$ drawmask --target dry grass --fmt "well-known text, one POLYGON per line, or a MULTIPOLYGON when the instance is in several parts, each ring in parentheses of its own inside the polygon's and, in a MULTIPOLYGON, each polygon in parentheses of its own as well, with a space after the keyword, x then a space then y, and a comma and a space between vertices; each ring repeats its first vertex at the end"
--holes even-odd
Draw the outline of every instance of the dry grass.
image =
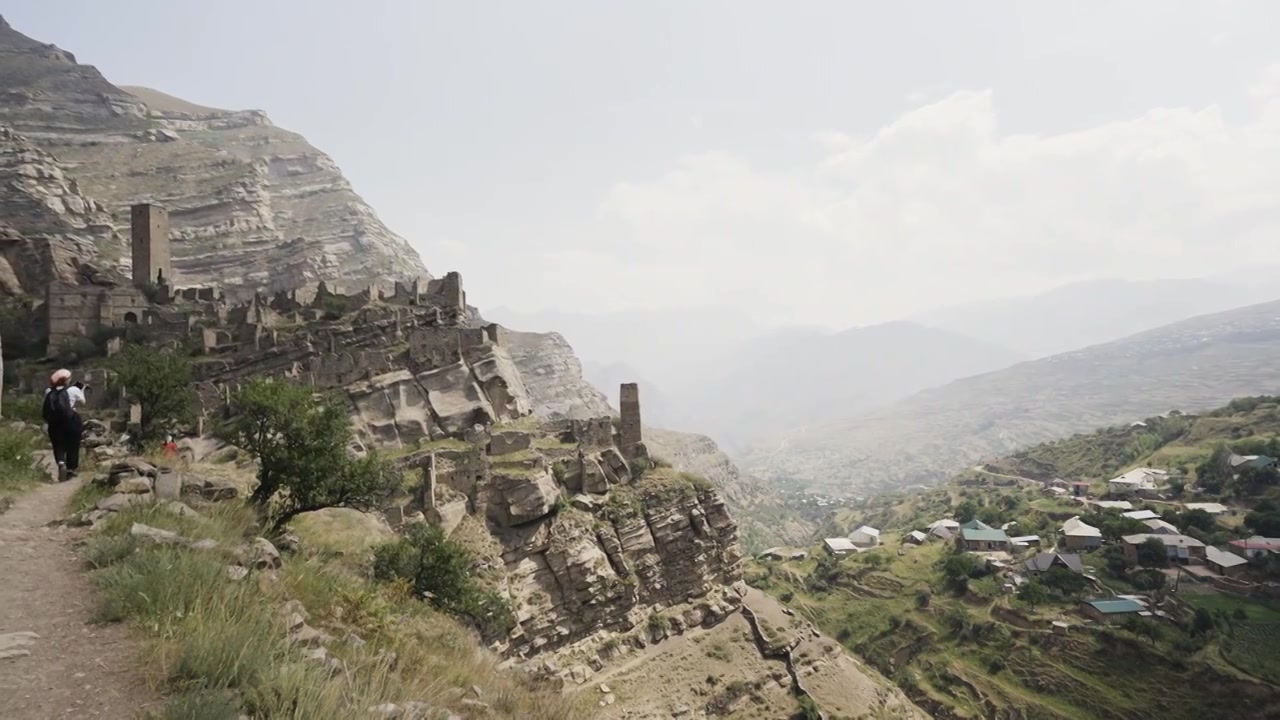
POLYGON ((234 718, 243 713, 256 718, 334 718, 366 716, 369 708, 382 703, 423 702, 442 708, 455 706, 474 685, 497 717, 557 720, 591 716, 576 700, 532 686, 522 674, 497 670, 498 658, 479 647, 474 633, 410 597, 402 588, 371 585, 361 564, 304 553, 286 558, 284 568, 272 577, 255 572, 243 581, 228 580, 224 569, 244 540, 258 532, 252 510, 236 502, 205 509, 203 518, 183 518, 156 509, 132 508, 104 524, 85 550, 99 593, 99 621, 131 621, 150 638, 142 665, 152 683, 165 689, 171 698, 162 718, 234 718), (299 649, 290 646, 277 609, 289 598, 301 601, 310 613, 310 624, 338 638, 327 647, 344 665, 338 673, 304 659, 299 649), (217 539, 218 549, 202 551, 139 544, 127 532, 134 521, 177 531, 188 537, 217 539), (353 634, 364 642, 345 640, 353 634))

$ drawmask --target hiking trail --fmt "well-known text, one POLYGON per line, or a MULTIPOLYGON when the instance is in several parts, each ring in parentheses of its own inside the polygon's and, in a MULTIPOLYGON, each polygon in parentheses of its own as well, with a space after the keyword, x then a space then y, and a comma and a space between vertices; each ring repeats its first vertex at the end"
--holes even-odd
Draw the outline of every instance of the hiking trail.
POLYGON ((73 546, 88 530, 48 526, 64 514, 69 499, 83 480, 41 485, 20 497, 9 510, 0 514, 0 717, 10 720, 49 720, 55 718, 97 718, 123 720, 161 706, 154 693, 145 687, 135 669, 138 647, 123 624, 89 625, 94 606, 91 584, 73 546))

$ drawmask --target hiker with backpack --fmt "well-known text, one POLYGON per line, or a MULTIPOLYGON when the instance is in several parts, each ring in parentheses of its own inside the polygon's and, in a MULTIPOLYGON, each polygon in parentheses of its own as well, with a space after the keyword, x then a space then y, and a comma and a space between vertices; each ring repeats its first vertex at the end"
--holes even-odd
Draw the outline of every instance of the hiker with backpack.
POLYGON ((59 482, 72 478, 78 469, 83 422, 75 407, 86 400, 81 387, 71 384, 71 371, 61 368, 50 376, 49 387, 45 393, 42 411, 57 466, 59 482))

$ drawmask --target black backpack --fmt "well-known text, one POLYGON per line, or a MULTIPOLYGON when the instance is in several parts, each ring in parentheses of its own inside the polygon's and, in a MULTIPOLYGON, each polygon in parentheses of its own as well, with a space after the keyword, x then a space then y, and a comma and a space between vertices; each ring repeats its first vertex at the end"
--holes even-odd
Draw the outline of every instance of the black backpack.
POLYGON ((53 388, 45 395, 42 410, 44 422, 49 425, 64 424, 70 421, 74 414, 71 400, 66 387, 53 388))

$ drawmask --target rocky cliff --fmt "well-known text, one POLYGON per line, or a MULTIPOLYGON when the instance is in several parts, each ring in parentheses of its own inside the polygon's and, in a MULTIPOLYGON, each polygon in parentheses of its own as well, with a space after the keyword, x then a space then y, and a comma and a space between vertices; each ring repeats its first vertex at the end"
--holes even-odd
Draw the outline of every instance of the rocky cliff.
POLYGON ((194 105, 149 89, 114 87, 94 67, 78 64, 70 52, 25 37, 0 19, 0 124, 26 138, 6 137, 4 179, 12 186, 14 169, 28 168, 21 177, 41 181, 39 188, 25 187, 0 199, 5 216, 24 219, 2 228, 7 258, 38 258, 51 269, 26 272, 26 278, 0 268, 6 292, 15 280, 24 292, 35 292, 47 275, 66 275, 71 258, 101 258, 102 264, 127 271, 128 206, 151 201, 169 207, 173 233, 174 268, 178 285, 216 284, 231 289, 294 285, 323 278, 348 282, 425 276, 427 270, 408 243, 387 229, 351 187, 332 160, 296 134, 274 126, 262 111, 226 111, 194 105), (44 205, 37 216, 28 211, 32 201, 44 205))
MULTIPOLYGON (((644 432, 647 444, 653 455, 671 463, 675 468, 702 476, 722 490, 729 507, 741 525, 741 535, 748 549, 754 550, 781 544, 808 544, 816 528, 794 513, 787 510, 761 479, 740 472, 731 459, 708 436, 667 430, 646 425, 644 432)), ((530 333, 508 332, 506 347, 524 379, 534 413, 544 417, 584 418, 616 415, 604 394, 584 379, 582 365, 565 339, 559 333, 530 333)))

